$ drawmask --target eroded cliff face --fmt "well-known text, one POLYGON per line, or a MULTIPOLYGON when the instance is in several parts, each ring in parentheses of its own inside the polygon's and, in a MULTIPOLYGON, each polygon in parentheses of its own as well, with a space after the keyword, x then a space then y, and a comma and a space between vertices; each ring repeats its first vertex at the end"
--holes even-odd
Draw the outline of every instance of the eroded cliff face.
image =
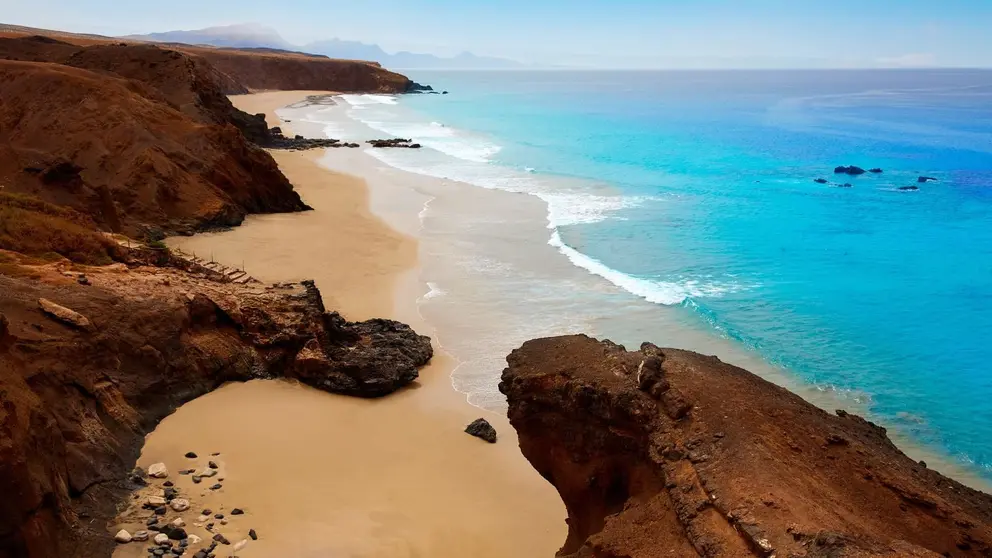
MULTIPOLYGON (((91 268, 74 267, 66 263, 37 266, 8 263, 0 275, 0 495, 0 557, 109 557, 114 543, 106 527, 118 511, 116 506, 133 488, 126 479, 138 456, 145 434, 178 406, 227 382, 263 378, 293 378, 327 391, 366 397, 379 397, 409 384, 432 355, 430 341, 402 324, 385 320, 351 323, 325 309, 313 283, 281 285, 237 285, 208 278, 207 274, 147 265, 132 259, 131 268, 123 264, 91 268), (51 313, 52 303, 84 317, 85 322, 51 313)), ((22 257, 0 251, 6 262, 16 262, 22 257)))
POLYGON ((519 434, 521 450, 541 474, 558 489, 568 510, 569 535, 559 555, 568 557, 647 558, 674 556, 741 557, 989 556, 992 551, 992 497, 959 484, 906 457, 887 438, 883 429, 847 412, 830 414, 746 371, 699 354, 645 344, 638 352, 581 335, 530 341, 511 354, 499 388, 509 399, 509 418, 519 434))

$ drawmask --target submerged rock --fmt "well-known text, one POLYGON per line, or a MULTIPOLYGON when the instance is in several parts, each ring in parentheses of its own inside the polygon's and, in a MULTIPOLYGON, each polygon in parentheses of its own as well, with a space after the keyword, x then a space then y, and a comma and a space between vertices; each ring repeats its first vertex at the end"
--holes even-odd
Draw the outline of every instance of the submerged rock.
POLYGON ((916 186, 902 186, 897 188, 899 189, 897 190, 904 191, 916 191, 920 189, 916 186))
POLYGON ((925 176, 919 176, 917 180, 918 183, 926 183, 929 181, 938 181, 938 179, 933 177, 925 176))
POLYGON ((839 166, 834 169, 834 173, 837 174, 860 175, 865 173, 866 171, 860 167, 854 166, 839 166))
POLYGON ((815 183, 822 184, 826 184, 829 182, 825 179, 821 178, 818 178, 814 180, 815 183))
POLYGON ((877 168, 868 169, 870 170, 868 172, 872 173, 877 174, 883 173, 883 169, 879 168, 875 167, 877 168))
POLYGON ((490 443, 497 443, 497 432, 485 418, 479 418, 466 427, 465 432, 471 435, 484 440, 490 443))

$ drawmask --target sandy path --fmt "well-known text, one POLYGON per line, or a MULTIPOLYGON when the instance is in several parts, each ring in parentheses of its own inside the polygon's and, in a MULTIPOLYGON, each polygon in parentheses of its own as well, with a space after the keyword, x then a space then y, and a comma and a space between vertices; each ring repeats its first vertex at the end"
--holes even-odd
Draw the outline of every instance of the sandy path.
MULTIPOLYGON (((564 509, 554 489, 533 470, 518 451, 515 434, 504 417, 487 414, 469 405, 450 386, 452 359, 440 350, 415 387, 381 400, 369 401, 331 395, 287 382, 261 381, 226 386, 180 408, 149 436, 138 465, 145 466, 163 460, 173 472, 169 478, 194 505, 184 516, 190 532, 209 540, 210 533, 192 524, 203 507, 222 512, 240 506, 246 513, 214 528, 233 541, 241 540, 252 527, 260 537, 238 554, 247 558, 265 556, 395 558, 492 558, 553 556, 565 538, 564 509), (212 478, 198 484, 174 471, 203 464, 217 451, 223 488, 211 491, 212 478), (462 433, 464 426, 484 413, 500 434, 499 444, 490 445, 462 433), (182 455, 194 450, 200 457, 192 461, 182 455)), ((172 240, 171 244, 230 265, 243 265, 253 275, 268 282, 315 278, 328 306, 355 320, 379 315, 405 320, 422 333, 432 333, 417 311, 415 298, 427 290, 417 279, 417 239, 399 233, 368 211, 368 193, 362 179, 325 171, 315 161, 317 152, 275 154, 285 173, 315 211, 296 215, 256 216, 234 231, 172 240)), ((310 92, 280 92, 233 98, 241 109, 273 115, 276 108, 300 99, 310 92)), ((145 544, 121 545, 115 557, 146 556, 145 544)), ((422 200, 397 201, 408 213, 402 222, 414 221, 422 200)), ((228 556, 230 547, 219 547, 218 556, 228 556)))

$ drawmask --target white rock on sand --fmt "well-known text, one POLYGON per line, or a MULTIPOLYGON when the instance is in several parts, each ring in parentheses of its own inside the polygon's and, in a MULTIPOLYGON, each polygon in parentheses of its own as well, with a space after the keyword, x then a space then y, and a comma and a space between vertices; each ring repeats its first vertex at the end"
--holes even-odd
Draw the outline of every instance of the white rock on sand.
POLYGON ((202 540, 200 537, 194 534, 189 534, 188 537, 188 546, 199 544, 202 540))
POLYGON ((165 543, 169 541, 169 536, 163 533, 160 533, 156 535, 155 536, 153 540, 155 543, 160 545, 165 543))
POLYGON ((168 475, 168 471, 164 463, 157 463, 150 465, 147 472, 150 477, 157 478, 166 478, 168 475))
POLYGON ((148 505, 152 506, 157 507, 165 505, 167 501, 164 497, 160 496, 150 496, 147 501, 148 505))
POLYGON ((132 535, 132 541, 142 542, 149 540, 149 533, 144 530, 140 530, 132 535))
POLYGON ((132 539, 132 535, 126 530, 122 529, 115 534, 115 540, 119 543, 129 543, 132 539))
POLYGON ((177 518, 171 522, 170 525, 177 528, 186 526, 185 525, 185 521, 181 518, 177 518))
POLYGON ((173 510, 177 512, 182 512, 187 510, 190 506, 189 500, 178 498, 171 501, 170 505, 173 510))
POLYGON ((39 306, 43 312, 58 320, 81 329, 90 329, 92 324, 86 317, 72 310, 57 304, 41 297, 38 301, 39 306))

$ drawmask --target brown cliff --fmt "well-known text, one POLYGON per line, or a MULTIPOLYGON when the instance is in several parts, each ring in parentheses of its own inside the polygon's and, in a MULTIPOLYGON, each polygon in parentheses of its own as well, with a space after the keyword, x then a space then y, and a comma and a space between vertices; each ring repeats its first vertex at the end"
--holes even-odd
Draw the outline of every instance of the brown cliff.
MULTIPOLYGON (((64 265, 23 266, 19 277, 0 272, 0 495, 0 557, 109 557, 114 543, 106 528, 132 487, 127 480, 147 432, 176 407, 229 381, 279 377, 295 378, 327 391, 373 397, 398 389, 417 377, 417 369, 431 358, 430 341, 401 324, 382 320, 353 324, 326 312, 312 283, 271 287, 218 282, 174 268, 140 266, 136 260, 130 269, 123 265, 86 269, 86 285, 64 265), (86 325, 71 324, 40 307, 41 298, 84 316, 86 325)), ((17 261, 19 256, 0 251, 5 261, 17 261)))
POLYGON ((0 166, 0 179, 5 192, 29 195, 57 205, 70 207, 91 218, 100 228, 137 236, 164 232, 183 233, 206 228, 239 224, 247 213, 298 211, 306 208, 270 155, 250 143, 234 125, 205 124, 179 110, 157 89, 143 82, 53 63, 0 61, 0 166))
POLYGON ((743 557, 748 556, 810 557, 989 556, 992 550, 992 497, 951 480, 906 457, 888 440, 883 429, 846 412, 830 414, 744 370, 695 353, 646 345, 636 352, 580 335, 530 341, 510 355, 499 389, 508 396, 510 421, 519 433, 522 452, 548 481, 557 487, 568 510, 569 534, 559 556, 610 558, 649 558, 673 556, 743 557))

